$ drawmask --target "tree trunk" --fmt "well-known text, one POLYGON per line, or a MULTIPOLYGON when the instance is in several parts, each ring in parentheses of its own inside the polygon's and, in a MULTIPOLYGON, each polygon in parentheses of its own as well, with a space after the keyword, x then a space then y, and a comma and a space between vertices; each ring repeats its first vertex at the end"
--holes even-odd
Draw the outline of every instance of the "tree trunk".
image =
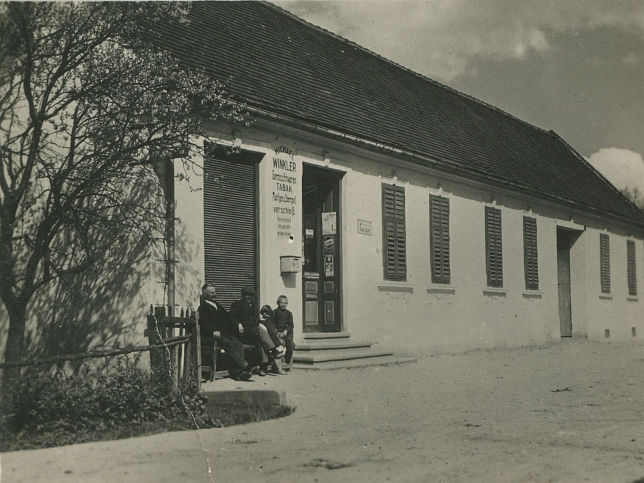
MULTIPOLYGON (((4 363, 13 363, 21 361, 23 352, 26 323, 25 317, 26 313, 26 305, 20 304, 11 305, 5 304, 9 317, 9 327, 5 349, 4 363)), ((0 387, 1 399, 0 403, 2 408, 6 408, 11 399, 12 390, 15 386, 20 376, 20 368, 7 368, 2 371, 2 381, 0 387)))

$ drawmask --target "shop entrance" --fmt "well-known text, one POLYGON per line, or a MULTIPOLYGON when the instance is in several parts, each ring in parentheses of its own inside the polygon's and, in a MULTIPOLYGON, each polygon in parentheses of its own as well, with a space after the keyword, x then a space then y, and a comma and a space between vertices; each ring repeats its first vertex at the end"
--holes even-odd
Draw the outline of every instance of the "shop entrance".
POLYGON ((302 186, 303 220, 303 282, 304 320, 303 332, 338 332, 342 329, 341 312, 341 246, 339 193, 341 173, 304 164, 302 186))

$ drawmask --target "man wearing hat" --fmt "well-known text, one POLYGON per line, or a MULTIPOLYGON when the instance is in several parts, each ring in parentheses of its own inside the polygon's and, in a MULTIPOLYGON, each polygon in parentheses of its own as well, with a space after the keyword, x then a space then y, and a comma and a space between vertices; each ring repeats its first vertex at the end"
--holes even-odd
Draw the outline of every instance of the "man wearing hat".
POLYGON ((241 292, 241 299, 232 303, 230 309, 230 314, 233 319, 238 325, 240 336, 240 340, 246 344, 255 346, 260 356, 260 365, 258 373, 260 376, 266 375, 269 363, 269 355, 274 358, 278 358, 282 355, 276 351, 274 342, 266 331, 260 330, 259 325, 260 321, 258 308, 255 299, 255 290, 251 287, 244 287, 241 292))

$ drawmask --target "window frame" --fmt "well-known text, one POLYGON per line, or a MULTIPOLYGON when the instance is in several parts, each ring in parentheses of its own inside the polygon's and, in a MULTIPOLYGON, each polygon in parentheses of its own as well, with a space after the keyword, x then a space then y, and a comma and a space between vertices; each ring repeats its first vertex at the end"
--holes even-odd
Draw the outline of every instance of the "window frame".
POLYGON ((405 188, 394 184, 382 183, 381 188, 382 229, 383 243, 382 249, 383 257, 383 280, 403 282, 407 280, 406 249, 406 224, 405 213, 406 209, 405 188))
POLYGON ((611 290, 610 263, 610 239, 608 234, 600 233, 600 285, 602 294, 609 294, 611 290))
POLYGON ((635 241, 631 240, 626 240, 627 250, 627 274, 628 296, 637 296, 637 281, 636 258, 636 246, 635 241))
POLYGON ((523 216, 523 238, 524 260, 524 277, 526 290, 539 290, 538 252, 538 231, 536 218, 528 216, 523 216))
POLYGON ((430 194, 429 198, 430 234, 430 258, 431 280, 433 284, 451 284, 450 235, 450 201, 448 197, 430 194))
POLYGON ((497 208, 489 206, 485 206, 485 231, 487 287, 498 288, 503 288, 503 257, 502 234, 502 217, 501 210, 497 208))

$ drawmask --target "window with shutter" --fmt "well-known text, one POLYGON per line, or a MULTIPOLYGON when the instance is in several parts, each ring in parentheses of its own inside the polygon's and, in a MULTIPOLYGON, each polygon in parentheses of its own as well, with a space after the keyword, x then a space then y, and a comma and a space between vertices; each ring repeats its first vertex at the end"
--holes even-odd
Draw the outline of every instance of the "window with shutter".
POLYGON ((503 287, 502 241, 501 210, 486 206, 485 211, 486 243, 486 255, 487 283, 489 287, 503 287))
POLYGON ((627 271, 628 291, 630 296, 637 296, 636 260, 636 253, 635 242, 631 240, 627 240, 627 271))
POLYGON ((525 286, 526 290, 538 290, 539 286, 538 271, 537 227, 536 219, 531 217, 523 217, 523 224, 524 252, 524 266, 525 286))
POLYGON ((601 292, 604 293, 610 293, 611 284, 610 273, 610 255, 609 236, 606 234, 600 234, 600 270, 601 292))
POLYGON ((450 284, 450 246, 449 223, 449 199, 445 197, 430 195, 430 231, 431 271, 432 283, 450 284))
POLYGON ((384 275, 384 280, 401 281, 406 281, 406 239, 405 216, 405 189, 402 187, 382 183, 382 190, 383 234, 383 253, 384 275))

